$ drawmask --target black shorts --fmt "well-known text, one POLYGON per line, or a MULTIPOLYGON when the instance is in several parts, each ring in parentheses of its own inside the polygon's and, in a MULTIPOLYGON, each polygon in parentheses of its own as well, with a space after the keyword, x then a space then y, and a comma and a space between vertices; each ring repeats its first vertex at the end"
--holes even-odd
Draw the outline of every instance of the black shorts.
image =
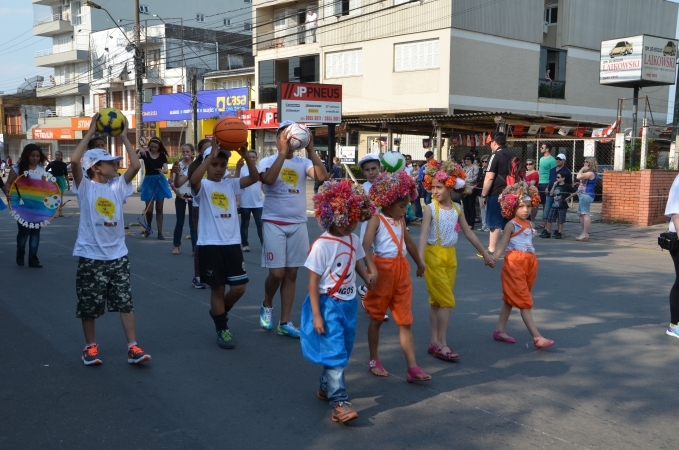
POLYGON ((232 245, 216 245, 198 246, 199 254, 200 277, 201 281, 212 287, 217 287, 227 285, 233 286, 246 284, 249 280, 246 272, 244 268, 244 261, 240 244, 234 244, 232 245))
POLYGON ((546 188, 547 190, 548 184, 538 184, 537 187, 539 192, 540 198, 540 204, 545 205, 546 200, 546 196, 545 192, 546 188))

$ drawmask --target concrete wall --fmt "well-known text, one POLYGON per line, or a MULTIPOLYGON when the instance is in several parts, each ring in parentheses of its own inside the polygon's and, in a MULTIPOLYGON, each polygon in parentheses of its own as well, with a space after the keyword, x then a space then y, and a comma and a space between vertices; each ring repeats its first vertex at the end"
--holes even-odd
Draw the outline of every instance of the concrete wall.
POLYGON ((481 1, 477 0, 453 0, 452 25, 455 28, 500 36, 540 44, 543 40, 544 0, 481 1))
POLYGON ((445 29, 406 35, 401 35, 382 39, 366 41, 359 44, 349 44, 323 47, 322 51, 321 70, 324 84, 343 84, 343 115, 359 113, 367 114, 406 111, 426 111, 430 108, 448 108, 448 88, 450 44, 449 31, 445 29), (399 43, 424 40, 439 39, 439 69, 394 72, 394 45, 399 43), (363 75, 351 77, 326 79, 325 53, 359 48, 362 50, 363 75))

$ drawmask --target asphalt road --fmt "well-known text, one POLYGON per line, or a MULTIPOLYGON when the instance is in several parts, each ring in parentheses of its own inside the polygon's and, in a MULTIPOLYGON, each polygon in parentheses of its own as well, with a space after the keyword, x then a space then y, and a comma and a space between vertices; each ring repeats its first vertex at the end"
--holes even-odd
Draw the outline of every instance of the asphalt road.
MULTIPOLYGON (((668 253, 572 241, 536 240, 540 269, 534 292, 534 315, 541 333, 557 342, 549 351, 536 351, 518 313, 512 315, 507 331, 518 339, 514 346, 491 339, 501 304, 500 268, 487 269, 464 238, 458 244, 457 303, 448 333, 450 346, 460 353, 461 363, 445 363, 426 354, 429 337, 427 296, 423 280, 414 278, 413 327, 419 364, 434 377, 429 384, 411 385, 405 382, 405 364, 398 342, 397 326, 389 322, 382 327, 381 360, 391 375, 387 378, 372 377, 367 368, 367 315, 359 311, 357 343, 346 373, 349 394, 360 417, 346 426, 331 422, 329 406, 315 398, 320 368, 303 359, 298 342, 260 329, 258 315, 266 272, 259 266, 260 255, 253 221, 250 232, 252 252, 244 254, 250 281, 245 295, 231 313, 230 326, 238 343, 235 350, 220 350, 208 312, 209 292, 191 288, 192 266, 189 241, 183 239, 181 255, 171 256, 174 204, 166 201, 165 241, 128 236, 139 344, 153 356, 151 363, 139 367, 126 364, 126 342, 116 314, 107 314, 97 321, 97 339, 104 365, 86 368, 79 359, 84 342, 79 321, 74 317, 76 258, 71 257, 79 216, 56 220, 42 231, 39 255, 45 269, 20 268, 14 263, 16 224, 5 211, 0 216, 0 449, 186 449, 276 448, 281 449, 369 448, 480 449, 509 448, 675 448, 677 379, 675 371, 679 342, 663 334, 669 319, 668 292, 674 277, 668 253)), ((293 320, 298 325, 300 306, 306 293, 307 273, 300 271, 293 320)), ((136 196, 125 205, 126 223, 135 222, 143 207, 136 196)), ((309 220, 310 236, 320 234, 315 221, 309 220)), ((67 213, 76 213, 75 200, 66 206, 67 213)), ((420 227, 410 227, 416 240, 420 227)))

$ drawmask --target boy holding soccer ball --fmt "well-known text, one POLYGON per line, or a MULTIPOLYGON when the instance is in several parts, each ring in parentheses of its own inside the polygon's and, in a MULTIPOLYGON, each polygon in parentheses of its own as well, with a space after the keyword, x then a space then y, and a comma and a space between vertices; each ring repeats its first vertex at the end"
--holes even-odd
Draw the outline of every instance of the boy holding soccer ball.
POLYGON ((265 282, 265 296, 260 311, 260 324, 264 330, 272 330, 273 298, 280 287, 281 295, 281 314, 277 334, 298 339, 301 335, 290 319, 295 293, 295 287, 298 268, 304 266, 309 248, 306 209, 306 176, 321 181, 327 180, 328 174, 322 161, 315 151, 312 137, 306 147, 308 158, 296 156, 289 142, 290 137, 287 129, 295 123, 291 121, 284 121, 279 125, 276 144, 279 154, 262 159, 259 166, 259 171, 265 194, 262 217, 263 227, 262 266, 270 270, 265 282))
POLYGON ((148 361, 152 358, 137 345, 130 281, 130 267, 125 240, 123 209, 124 200, 133 193, 132 182, 142 165, 127 136, 128 124, 126 119, 121 139, 129 157, 128 170, 120 177, 118 173, 118 163, 123 157, 114 157, 102 148, 85 149, 93 138, 99 113, 94 115, 88 131, 71 156, 71 167, 73 178, 73 191, 77 197, 81 212, 78 233, 73 255, 79 257, 76 279, 77 304, 76 317, 81 319, 86 342, 82 355, 84 365, 98 365, 102 363, 95 338, 95 320, 104 314, 107 305, 109 312, 119 312, 124 332, 128 342, 128 363, 135 364, 148 361))

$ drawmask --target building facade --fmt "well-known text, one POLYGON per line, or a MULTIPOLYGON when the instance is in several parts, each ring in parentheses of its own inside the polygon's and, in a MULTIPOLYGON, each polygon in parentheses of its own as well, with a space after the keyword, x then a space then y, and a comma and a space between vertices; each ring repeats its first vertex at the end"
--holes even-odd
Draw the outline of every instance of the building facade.
MULTIPOLYGON (((54 75, 37 86, 38 97, 55 97, 55 108, 42 126, 48 129, 72 129, 74 139, 62 139, 56 144, 62 146, 66 158, 86 129, 83 125, 86 119, 99 109, 107 105, 123 110, 130 120, 132 127, 136 119, 133 115, 136 101, 133 38, 133 5, 126 1, 102 4, 118 23, 113 22, 106 11, 94 8, 79 0, 32 0, 33 5, 49 6, 51 13, 35 21, 33 32, 37 36, 43 36, 52 38, 52 47, 35 53, 35 66, 54 68, 54 75)), ((155 0, 140 0, 141 46, 144 51, 145 71, 144 79, 145 99, 157 94, 181 92, 189 90, 188 82, 194 74, 198 81, 197 89, 202 89, 200 74, 226 67, 235 68, 253 64, 251 49, 251 5, 249 1, 231 0, 220 2, 197 0, 190 2, 155 0)), ((180 123, 172 125, 165 133, 171 147, 180 146, 179 137, 185 135, 180 123)), ((114 151, 121 146, 113 141, 110 147, 114 151)))
MULTIPOLYGON (((675 38, 679 5, 663 0, 597 0, 519 0, 481 3, 475 0, 426 0, 414 1, 324 0, 306 3, 282 0, 262 2, 255 0, 253 13, 256 80, 259 90, 259 107, 266 108, 275 103, 277 83, 286 81, 341 84, 343 89, 343 116, 391 117, 404 114, 460 113, 483 111, 507 111, 552 116, 602 123, 612 123, 618 115, 618 98, 632 98, 632 89, 599 85, 600 45, 602 40, 644 34, 675 38), (317 14, 316 30, 309 29, 308 10, 317 14)), ((665 123, 669 87, 647 89, 651 108, 656 123, 665 123)), ((631 117, 631 101, 624 103, 625 126, 631 117)))

